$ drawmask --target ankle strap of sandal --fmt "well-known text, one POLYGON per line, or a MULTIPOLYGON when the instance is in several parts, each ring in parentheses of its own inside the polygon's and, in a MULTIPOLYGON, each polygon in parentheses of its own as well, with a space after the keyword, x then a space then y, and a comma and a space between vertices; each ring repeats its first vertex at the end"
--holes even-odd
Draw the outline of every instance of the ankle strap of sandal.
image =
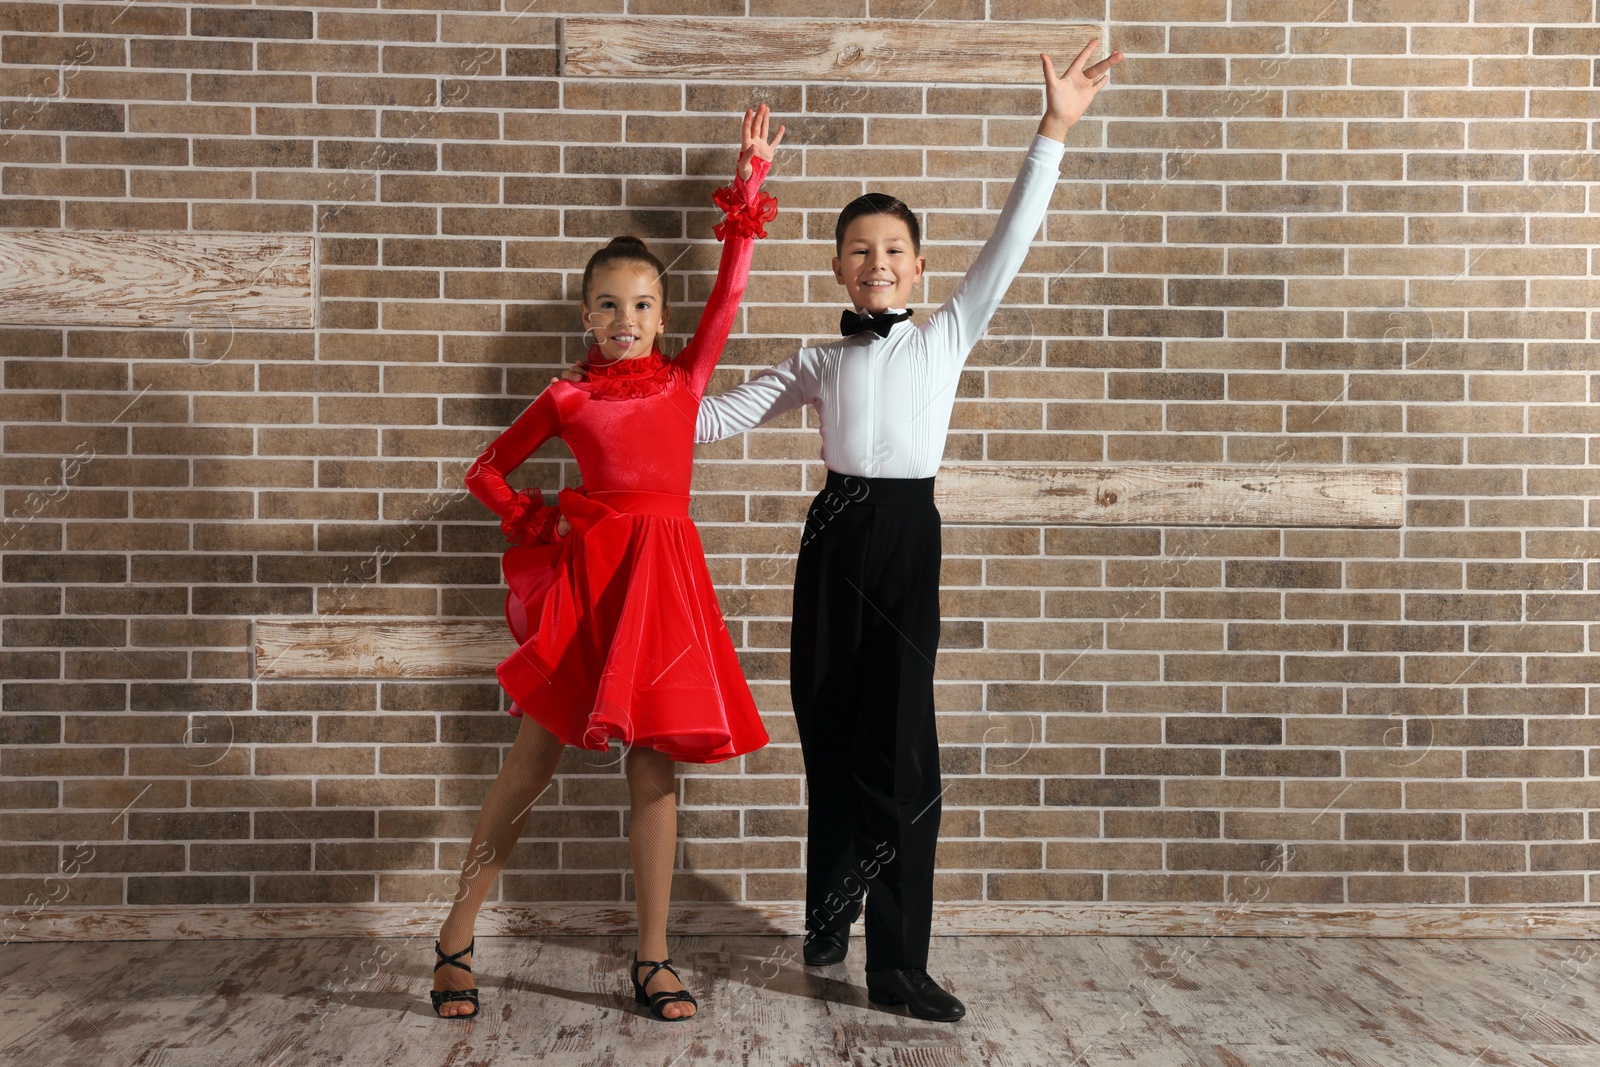
POLYGON ((468 947, 448 956, 443 953, 441 944, 436 940, 436 953, 440 958, 434 967, 435 971, 447 964, 460 968, 471 974, 471 966, 458 961, 461 957, 472 952, 475 944, 475 935, 468 947))
POLYGON ((658 971, 666 969, 681 981, 681 976, 671 964, 670 956, 660 961, 635 959, 633 969, 633 977, 641 988, 645 987, 658 971), (638 967, 648 965, 652 967, 642 980, 638 978, 638 967))

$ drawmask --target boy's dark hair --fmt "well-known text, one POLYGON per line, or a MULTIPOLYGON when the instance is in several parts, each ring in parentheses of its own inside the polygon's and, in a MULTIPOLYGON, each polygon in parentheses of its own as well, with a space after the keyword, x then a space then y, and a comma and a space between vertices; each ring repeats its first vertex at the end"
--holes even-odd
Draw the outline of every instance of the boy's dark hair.
POLYGON ((908 227, 914 252, 920 254, 920 227, 916 216, 904 202, 892 195, 881 193, 867 193, 850 202, 840 213, 836 226, 836 255, 841 253, 845 232, 850 223, 860 217, 872 215, 889 215, 902 221, 908 227))
POLYGON ((623 235, 614 238, 605 246, 594 253, 586 265, 582 281, 582 302, 587 306, 593 276, 596 270, 620 262, 636 262, 646 264, 654 269, 661 292, 663 310, 667 305, 666 267, 648 248, 640 238, 632 235, 623 235))

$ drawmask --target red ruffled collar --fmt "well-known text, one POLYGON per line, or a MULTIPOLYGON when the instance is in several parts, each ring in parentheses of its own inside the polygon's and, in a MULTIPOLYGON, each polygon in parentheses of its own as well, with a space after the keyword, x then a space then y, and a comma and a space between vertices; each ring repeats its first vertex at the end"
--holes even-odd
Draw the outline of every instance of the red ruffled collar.
POLYGON ((670 379, 671 363, 656 349, 639 358, 608 360, 602 357, 598 345, 592 345, 580 367, 587 373, 587 380, 572 384, 599 399, 622 400, 657 394, 663 390, 670 379))

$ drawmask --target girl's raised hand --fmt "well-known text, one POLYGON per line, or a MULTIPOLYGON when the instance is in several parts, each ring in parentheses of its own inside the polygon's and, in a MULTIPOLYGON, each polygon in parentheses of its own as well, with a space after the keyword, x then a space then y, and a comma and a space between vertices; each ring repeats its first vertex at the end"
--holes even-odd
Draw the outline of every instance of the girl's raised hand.
POLYGON ((1123 59, 1122 53, 1115 51, 1099 62, 1086 67, 1087 60, 1098 40, 1090 40, 1070 64, 1065 73, 1058 77, 1049 56, 1042 53, 1046 99, 1046 112, 1038 132, 1057 140, 1063 140, 1065 133, 1086 111, 1097 93, 1109 80, 1109 70, 1123 59))
POLYGON ((741 179, 748 180, 753 172, 750 160, 757 156, 770 164, 774 157, 774 151, 783 138, 786 127, 780 125, 775 136, 768 140, 770 110, 763 103, 754 111, 747 110, 744 116, 741 140, 741 150, 736 171, 741 179))

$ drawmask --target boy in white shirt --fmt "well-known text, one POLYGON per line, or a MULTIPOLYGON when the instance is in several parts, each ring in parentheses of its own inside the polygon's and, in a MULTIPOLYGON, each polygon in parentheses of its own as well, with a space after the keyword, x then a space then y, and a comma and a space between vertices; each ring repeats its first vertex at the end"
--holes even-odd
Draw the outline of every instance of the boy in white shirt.
POLYGON ((841 315, 841 341, 809 347, 723 394, 703 397, 696 423, 697 444, 739 434, 806 403, 817 408, 828 482, 811 504, 797 560, 791 639, 791 695, 805 762, 809 798, 805 962, 816 967, 841 962, 866 889, 866 978, 873 1003, 904 1006, 918 1018, 955 1022, 965 1007, 926 972, 941 791, 932 679, 939 631, 940 521, 932 496, 962 368, 1023 262, 1056 185, 1066 132, 1080 118, 1122 57, 1119 51, 1088 67, 1091 40, 1060 77, 1042 54, 1047 110, 991 237, 952 296, 919 326, 905 307, 926 266, 916 217, 902 201, 872 192, 848 204, 838 219, 833 273, 854 307, 841 315))

